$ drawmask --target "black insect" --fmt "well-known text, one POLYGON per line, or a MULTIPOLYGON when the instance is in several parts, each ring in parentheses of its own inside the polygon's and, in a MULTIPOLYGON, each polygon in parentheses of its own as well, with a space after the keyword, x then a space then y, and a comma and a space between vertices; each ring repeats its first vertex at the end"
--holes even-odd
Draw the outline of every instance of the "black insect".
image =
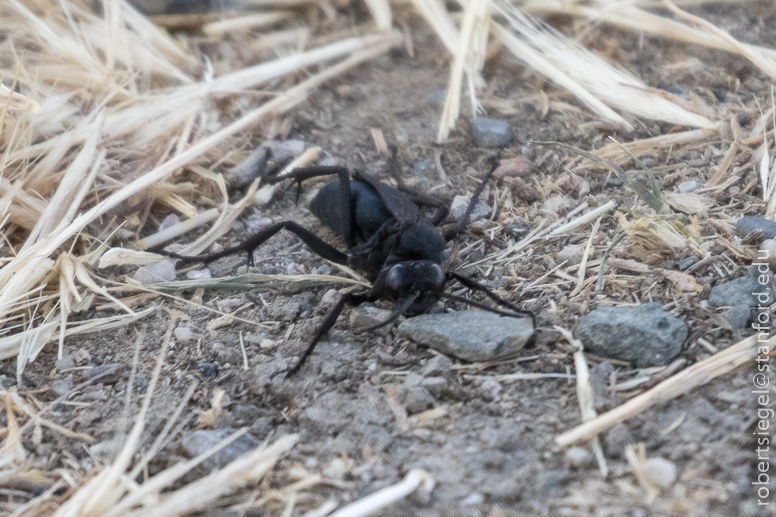
MULTIPOLYGON (((496 161, 475 192, 464 215, 457 224, 442 233, 437 229, 449 215, 449 209, 445 203, 435 197, 411 190, 400 184, 399 190, 357 171, 350 173, 345 167, 325 166, 297 168, 285 175, 264 177, 263 184, 274 184, 290 179, 299 182, 319 176, 338 175, 338 180, 323 187, 311 202, 310 209, 324 224, 343 237, 348 251, 344 253, 293 221, 282 221, 265 228, 238 245, 213 254, 196 257, 184 256, 160 250, 156 251, 185 262, 208 263, 241 252, 247 253, 248 264, 253 266, 253 253, 256 248, 283 229, 294 233, 315 253, 332 262, 361 270, 373 284, 370 289, 344 294, 321 325, 299 361, 289 372, 291 376, 299 370, 321 339, 333 326, 345 306, 383 299, 394 301, 397 308, 387 320, 363 331, 371 331, 391 323, 403 315, 412 316, 428 312, 440 298, 446 298, 506 316, 528 315, 533 319, 532 313, 521 310, 470 278, 442 268, 446 244, 467 229, 469 217, 483 189, 495 170, 496 161), (444 292, 446 285, 455 280, 470 289, 481 291, 496 303, 513 311, 506 312, 444 292), (435 208, 435 213, 428 219, 421 214, 420 206, 435 208)), ((390 169, 396 170, 395 151, 390 169)))

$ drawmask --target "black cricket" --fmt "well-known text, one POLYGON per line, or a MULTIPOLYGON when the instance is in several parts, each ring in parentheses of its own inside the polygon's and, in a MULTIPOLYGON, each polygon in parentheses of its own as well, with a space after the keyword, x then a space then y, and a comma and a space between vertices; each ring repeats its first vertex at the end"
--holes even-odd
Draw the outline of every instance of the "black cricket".
MULTIPOLYGON (((348 253, 343 253, 294 221, 282 221, 266 227, 240 244, 217 253, 201 256, 184 256, 158 249, 154 251, 188 263, 208 263, 241 252, 247 253, 247 265, 253 265, 253 251, 283 229, 295 234, 315 253, 329 261, 359 269, 373 283, 372 287, 363 291, 344 294, 321 325, 297 364, 288 372, 291 376, 300 369, 319 342, 334 325, 345 305, 355 306, 367 301, 386 299, 396 302, 396 309, 386 321, 363 330, 371 331, 389 324, 403 315, 413 316, 428 312, 441 297, 464 303, 505 316, 529 315, 533 320, 532 312, 521 310, 470 278, 442 268, 446 244, 466 230, 471 213, 482 191, 498 164, 496 160, 474 194, 464 215, 457 224, 442 233, 437 229, 449 215, 449 208, 444 202, 432 196, 406 188, 395 173, 401 191, 360 172, 336 166, 318 166, 298 168, 284 175, 263 177, 262 184, 274 184, 291 179, 299 183, 315 177, 337 175, 338 180, 323 187, 311 202, 310 211, 324 224, 343 237, 348 253), (455 280, 470 289, 481 291, 496 303, 513 311, 501 311, 471 300, 445 293, 445 287, 455 280), (429 218, 422 216, 419 205, 435 208, 435 213, 429 218)), ((395 150, 388 169, 396 170, 395 150)))

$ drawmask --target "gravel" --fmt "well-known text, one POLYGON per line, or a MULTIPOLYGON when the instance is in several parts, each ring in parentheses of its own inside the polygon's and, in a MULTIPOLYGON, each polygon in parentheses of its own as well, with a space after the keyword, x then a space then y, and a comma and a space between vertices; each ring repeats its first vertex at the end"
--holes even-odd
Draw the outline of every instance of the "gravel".
POLYGON ((586 351, 603 357, 617 359, 630 362, 641 368, 666 365, 681 352, 683 342, 688 334, 688 328, 683 321, 664 311, 659 303, 649 303, 634 307, 608 307, 595 310, 584 317, 577 327, 575 335, 582 341, 586 351))
POLYGON ((176 273, 174 264, 168 260, 164 260, 157 263, 141 267, 137 270, 133 276, 135 280, 144 285, 172 281, 176 279, 176 273))
MULTIPOLYGON (((193 458, 207 451, 233 434, 236 430, 229 428, 214 430, 197 430, 181 439, 181 445, 187 456, 193 458)), ((259 444, 258 439, 247 433, 236 439, 209 458, 201 464, 202 468, 208 472, 224 466, 244 454, 256 448, 259 444)))
POLYGON ((762 230, 764 239, 772 239, 776 238, 776 222, 757 216, 741 217, 736 223, 735 232, 739 237, 744 237, 751 232, 757 230, 762 230))
POLYGON ((530 319, 505 317, 482 311, 473 310, 442 314, 426 314, 405 321, 398 328, 399 334, 403 337, 461 359, 475 362, 496 360, 512 355, 522 349, 532 336, 534 329, 530 319))
POLYGON ((558 253, 557 258, 557 262, 560 263, 565 262, 565 267, 569 267, 580 263, 582 259, 583 253, 582 247, 577 245, 570 245, 565 247, 558 253))
POLYGON ((719 307, 724 306, 734 307, 741 306, 757 307, 758 303, 762 305, 773 303, 773 291, 766 285, 759 284, 758 281, 748 276, 744 276, 717 286, 712 289, 708 300, 711 305, 719 307))
POLYGON ((514 134, 509 123, 499 120, 487 118, 476 118, 471 121, 472 132, 476 142, 479 147, 492 148, 498 148, 503 147, 510 143, 514 138, 514 134))

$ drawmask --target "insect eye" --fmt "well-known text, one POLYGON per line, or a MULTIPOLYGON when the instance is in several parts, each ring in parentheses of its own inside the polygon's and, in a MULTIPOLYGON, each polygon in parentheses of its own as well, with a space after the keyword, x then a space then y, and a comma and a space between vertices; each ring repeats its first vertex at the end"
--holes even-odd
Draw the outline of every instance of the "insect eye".
POLYGON ((444 282, 445 278, 444 272, 443 272, 441 267, 437 264, 433 264, 432 268, 435 285, 440 285, 444 282))
POLYGON ((386 278, 386 282, 389 288, 395 291, 399 291, 402 287, 402 281, 403 273, 401 265, 395 265, 390 269, 386 278))

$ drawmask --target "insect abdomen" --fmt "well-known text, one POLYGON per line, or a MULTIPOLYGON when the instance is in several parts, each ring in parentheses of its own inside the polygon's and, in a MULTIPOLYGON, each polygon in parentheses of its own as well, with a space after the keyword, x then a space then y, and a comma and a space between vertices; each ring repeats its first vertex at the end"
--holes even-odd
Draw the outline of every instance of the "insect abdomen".
MULTIPOLYGON (((392 218, 390 212, 374 190, 369 186, 357 181, 350 181, 353 216, 357 228, 357 232, 362 239, 367 239, 377 232, 384 222, 392 218)), ((340 193, 339 182, 332 182, 323 187, 313 199, 310 205, 311 212, 327 226, 342 236, 340 205, 340 193)))

